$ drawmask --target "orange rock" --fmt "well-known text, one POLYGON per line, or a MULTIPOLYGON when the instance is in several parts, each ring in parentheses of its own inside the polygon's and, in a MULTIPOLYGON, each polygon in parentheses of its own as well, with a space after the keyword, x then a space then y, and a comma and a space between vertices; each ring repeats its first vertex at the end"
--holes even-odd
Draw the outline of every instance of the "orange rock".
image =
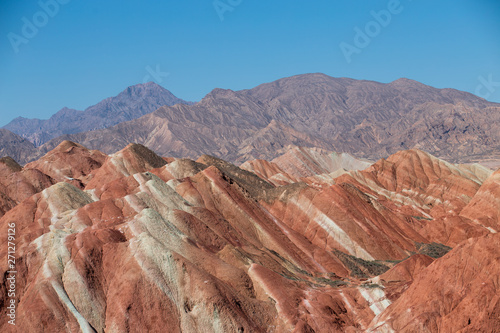
POLYGON ((53 178, 58 182, 64 181, 70 183, 83 189, 90 179, 89 178, 92 171, 101 167, 106 157, 106 155, 96 150, 89 150, 78 144, 68 141, 63 141, 54 149, 38 160, 30 163, 25 166, 26 169, 37 169, 53 178))
MULTIPOLYGON (((130 145, 100 162, 101 155, 67 141, 26 170, 9 159, 0 159, 0 194, 15 203, 0 220, 0 234, 6 235, 11 224, 16 223, 17 325, 14 329, 7 321, 5 305, 0 311, 0 332, 49 330, 56 331, 247 332, 365 332, 382 330, 443 332, 498 330, 498 237, 494 232, 498 215, 496 173, 483 183, 490 174, 479 167, 452 165, 419 151, 400 152, 362 171, 342 171, 340 176, 321 172, 330 170, 325 155, 314 150, 306 152, 312 160, 306 165, 319 167, 310 177, 292 176, 274 163, 259 160, 246 163, 241 168, 205 154, 196 161, 184 159, 164 159, 141 145, 130 145), (426 253, 423 248, 447 248, 431 241, 457 247, 443 257, 435 260, 417 252, 426 253), (17 180, 26 187, 23 201, 15 202, 8 185, 17 180), (63 180, 57 183, 39 170, 58 176, 65 175, 81 180, 75 186, 63 180), (69 173, 57 171, 70 165, 69 173), (477 318, 469 315, 477 310, 477 318)), ((0 274, 7 275, 7 247, 0 247, 0 274)), ((7 305, 7 293, 1 292, 0 304, 7 305)), ((7 284, 5 278, 0 288, 5 291, 7 284)))
POLYGON ((398 332, 495 332, 500 331, 500 293, 498 279, 500 275, 500 234, 491 234, 484 237, 467 239, 445 256, 439 259, 420 272, 409 289, 372 323, 369 331, 377 332, 392 329, 398 332))
POLYGON ((488 178, 482 185, 467 206, 461 211, 460 215, 469 219, 491 231, 500 232, 500 168, 488 178))
POLYGON ((418 274, 424 269, 432 263, 435 259, 423 254, 415 254, 397 264, 386 272, 379 276, 376 280, 381 281, 385 288, 385 292, 388 298, 392 301, 394 301, 399 298, 404 291, 412 284, 418 274))
POLYGON ((38 170, 28 169, 24 169, 9 157, 0 158, 0 218, 8 211, 27 198, 39 192, 55 183, 55 180, 38 170))

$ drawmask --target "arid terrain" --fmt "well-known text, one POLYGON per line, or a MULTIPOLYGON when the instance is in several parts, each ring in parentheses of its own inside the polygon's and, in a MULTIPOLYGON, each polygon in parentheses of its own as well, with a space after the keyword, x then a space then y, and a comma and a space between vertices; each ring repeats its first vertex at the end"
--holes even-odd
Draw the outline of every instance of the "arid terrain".
POLYGON ((191 105, 175 97, 168 91, 152 83, 130 87, 116 97, 109 98, 83 111, 61 110, 48 120, 30 119, 16 119, 0 130, 0 156, 11 156, 22 164, 36 160, 65 140, 77 142, 91 149, 97 149, 107 154, 115 153, 131 142, 143 144, 160 155, 194 159, 205 153, 239 164, 254 159, 271 160, 285 153, 289 145, 321 148, 330 151, 345 152, 357 157, 375 161, 402 150, 419 149, 455 163, 470 163, 479 162, 492 168, 500 167, 500 104, 489 102, 472 94, 452 89, 437 89, 409 79, 400 79, 386 84, 377 82, 332 77, 318 73, 294 76, 263 84, 247 90, 214 89, 199 102, 191 105))
POLYGON ((31 142, 37 147, 52 139, 65 134, 71 134, 110 127, 124 121, 132 120, 154 111, 162 106, 171 106, 177 104, 192 104, 176 97, 169 91, 153 82, 149 82, 144 84, 140 84, 129 87, 116 96, 107 98, 83 111, 67 108, 63 108, 46 120, 38 119, 29 119, 21 117, 17 117, 3 128, 17 134, 31 142))
POLYGON ((500 0, 486 1, 252 1, 234 0, 140 1, 0 0, 0 181, 0 333, 500 333, 500 0))
MULTIPOLYGON (((153 139, 161 137, 171 143, 160 155, 140 144, 130 144, 111 155, 64 140, 42 156, 23 166, 7 156, 0 160, 0 235, 15 223, 16 247, 16 327, 7 324, 7 246, 0 247, 0 269, 3 277, 0 294, 0 332, 416 332, 500 332, 500 172, 475 164, 453 164, 416 148, 395 150, 402 140, 388 134, 404 126, 414 141, 425 135, 422 147, 436 143, 433 131, 448 125, 448 142, 455 148, 440 155, 471 156, 480 152, 481 140, 494 142, 497 137, 477 135, 480 113, 466 118, 473 105, 463 102, 463 96, 455 91, 441 92, 441 113, 463 112, 464 125, 436 116, 436 123, 421 133, 425 126, 402 120, 385 129, 367 118, 363 129, 352 120, 348 120, 351 136, 335 136, 336 119, 319 119, 311 130, 338 143, 341 148, 360 146, 352 140, 358 132, 367 158, 383 152, 371 148, 376 141, 395 142, 386 158, 371 161, 336 152, 315 143, 323 141, 306 134, 306 124, 299 133, 300 118, 288 132, 284 124, 257 113, 254 121, 270 124, 258 130, 257 125, 234 119, 234 114, 207 115, 219 137, 227 137, 227 152, 219 142, 178 141, 175 134, 188 128, 205 134, 195 113, 183 112, 183 118, 176 120, 180 110, 196 110, 222 98, 244 112, 258 94, 281 120, 290 116, 286 97, 277 93, 289 81, 282 81, 271 90, 258 88, 247 92, 216 91, 196 105, 164 107, 144 117, 98 132, 116 136, 120 145, 128 136, 117 133, 138 122, 144 126, 134 134, 157 151, 165 143, 153 139), (290 136, 309 145, 299 147, 289 141, 265 159, 255 152, 266 154, 276 135, 290 136), (231 163, 209 155, 191 156, 213 144, 212 150, 231 157, 231 163), (238 144, 247 149, 233 156, 229 148, 238 144), (475 146, 465 141, 470 132, 479 137, 475 146), (232 128, 221 125, 229 118, 240 126, 232 128), (236 143, 228 138, 239 136, 245 138, 236 143), (184 151, 189 158, 179 158, 184 151), (155 129, 146 125, 156 123, 155 129)), ((396 96, 390 103, 403 102, 412 110, 423 107, 425 96, 419 105, 396 96)), ((338 100, 346 105, 346 120, 355 119, 354 107, 349 100, 338 100)), ((402 81, 390 84, 402 90, 415 88, 413 83, 402 81)), ((355 93, 366 98, 373 94, 365 87, 355 93)), ((311 103, 324 103, 303 91, 311 103)), ((498 107, 484 102, 478 110, 498 107)), ((76 136, 86 143, 92 140, 84 134, 76 136)), ((387 117, 394 116, 395 109, 387 109, 387 117)), ((374 112, 371 117, 386 117, 374 112)))

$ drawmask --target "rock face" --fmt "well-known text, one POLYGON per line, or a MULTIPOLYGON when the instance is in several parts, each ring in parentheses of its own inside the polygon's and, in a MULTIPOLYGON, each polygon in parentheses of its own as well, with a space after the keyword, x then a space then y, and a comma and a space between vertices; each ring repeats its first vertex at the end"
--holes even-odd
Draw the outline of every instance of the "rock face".
MULTIPOLYGON (((499 217, 488 211, 473 213, 474 203, 496 196, 496 176, 483 167, 451 164, 419 150, 401 151, 360 171, 365 162, 319 149, 294 148, 273 162, 260 160, 244 163, 241 168, 213 156, 203 155, 196 160, 160 157, 141 144, 129 144, 122 150, 108 156, 71 142, 64 142, 47 155, 23 168, 10 158, 0 160, 1 175, 15 175, 32 169, 50 181, 17 202, 0 219, 0 233, 6 235, 12 224, 16 224, 16 327, 7 322, 8 287, 7 246, 0 247, 0 272, 4 278, 0 285, 0 331, 5 332, 34 332, 41 328, 56 332, 325 332, 491 332, 500 329, 498 269, 500 244, 493 219, 499 217)), ((5 184, 1 194, 9 193, 5 184)))
POLYGON ((405 149, 420 149, 453 162, 468 162, 483 161, 490 166, 500 165, 500 106, 467 93, 449 89, 436 89, 408 79, 402 79, 386 84, 342 78, 334 78, 321 74, 305 74, 267 83, 249 90, 238 91, 215 89, 199 102, 191 106, 182 104, 161 108, 140 118, 107 129, 65 136, 54 139, 41 148, 43 153, 51 150, 64 140, 70 140, 107 153, 112 153, 132 142, 140 143, 163 156, 196 158, 203 154, 210 154, 231 162, 240 163, 256 159, 271 160, 283 154, 289 145, 320 148, 330 151, 346 152, 358 158, 376 160, 405 149))
POLYGON ((171 106, 179 103, 186 104, 193 104, 175 97, 171 92, 152 82, 144 83, 129 87, 117 96, 108 98, 82 111, 66 108, 62 109, 47 120, 33 119, 28 119, 21 117, 15 119, 4 127, 4 128, 17 134, 38 146, 52 139, 65 134, 70 134, 105 128, 115 125, 121 122, 135 119, 154 111, 162 106, 166 105, 171 106))

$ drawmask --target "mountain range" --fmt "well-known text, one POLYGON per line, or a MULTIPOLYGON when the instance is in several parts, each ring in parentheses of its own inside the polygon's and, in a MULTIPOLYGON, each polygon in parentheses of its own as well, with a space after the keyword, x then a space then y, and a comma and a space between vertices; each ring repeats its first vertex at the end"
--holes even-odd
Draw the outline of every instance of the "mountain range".
POLYGON ((171 106, 179 103, 186 104, 192 104, 176 97, 169 91, 153 82, 131 86, 126 89, 115 97, 107 98, 100 102, 81 111, 65 107, 46 120, 36 119, 29 119, 21 117, 16 118, 3 128, 15 133, 31 142, 37 147, 48 141, 61 135, 77 133, 110 127, 121 122, 132 120, 154 111, 164 105, 171 106))
MULTIPOLYGON (((237 163, 253 159, 272 159, 285 152, 289 145, 320 148, 332 151, 347 152, 359 158, 375 160, 405 149, 420 149, 452 162, 480 162, 493 167, 500 165, 500 104, 489 102, 472 94, 452 89, 438 89, 407 79, 400 79, 387 84, 346 78, 335 78, 322 74, 305 74, 282 79, 246 90, 236 91, 225 89, 215 89, 196 104, 183 103, 161 107, 136 119, 123 122, 110 127, 79 133, 68 133, 48 141, 37 149, 33 155, 17 161, 25 163, 41 156, 66 139, 110 154, 132 142, 143 144, 162 156, 185 157, 193 158, 206 153, 237 163)), ((85 125, 87 129, 107 126, 112 124, 104 113, 91 113, 98 115, 100 120, 90 125, 85 125)), ((155 97, 153 107, 143 107, 142 113, 155 108, 164 101, 155 97)), ((34 138, 33 130, 24 133, 21 126, 15 130, 25 137, 34 138)), ((22 121, 17 120, 5 128, 11 130, 22 121)), ((68 132, 75 132, 73 125, 67 125, 68 132)), ((128 89, 118 96, 130 94, 128 89)), ((113 115, 114 120, 123 119, 113 115)))
POLYGON ((87 332, 353 332, 500 332, 500 174, 479 165, 451 164, 419 149, 403 150, 372 163, 317 148, 291 147, 273 160, 249 160, 240 167, 211 155, 202 155, 195 160, 160 156, 141 144, 131 144, 110 155, 65 140, 41 158, 22 167, 9 157, 0 160, 0 232, 6 236, 15 224, 15 298, 6 292, 12 285, 7 245, 0 248, 0 332, 87 332), (16 326, 8 325, 7 306, 12 298, 16 305, 16 326))
POLYGON ((405 78, 386 84, 307 73, 239 91, 216 89, 195 104, 180 100, 153 83, 129 87, 119 95, 82 111, 62 110, 48 120, 17 119, 0 131, 0 233, 9 237, 0 251, 0 332, 247 332, 303 333, 326 332, 370 333, 377 332, 500 332, 500 169, 493 170, 500 163, 500 105, 458 90, 433 88, 405 78), (10 323, 14 314, 16 327, 10 323))

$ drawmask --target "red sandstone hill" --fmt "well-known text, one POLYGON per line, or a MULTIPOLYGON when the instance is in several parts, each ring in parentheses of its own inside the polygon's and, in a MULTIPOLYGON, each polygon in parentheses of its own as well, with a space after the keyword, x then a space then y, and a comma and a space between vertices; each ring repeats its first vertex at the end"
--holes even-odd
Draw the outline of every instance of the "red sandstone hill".
POLYGON ((38 170, 34 169, 23 169, 19 164, 9 157, 0 158, 0 217, 4 215, 9 210, 25 199, 33 195, 54 184, 56 181, 49 176, 38 170))
POLYGON ((6 235, 9 224, 16 223, 16 328, 7 323, 7 246, 0 247, 0 272, 4 278, 0 286, 0 331, 5 332, 35 332, 43 330, 58 332, 452 332, 494 332, 500 330, 499 238, 498 174, 478 166, 451 164, 419 150, 401 151, 370 166, 347 155, 339 155, 319 149, 292 148, 274 161, 249 161, 240 167, 206 154, 195 160, 160 157, 142 145, 130 144, 117 153, 106 155, 71 142, 64 142, 39 160, 22 167, 10 158, 0 160, 0 192, 6 203, 0 222, 0 234, 6 235), (11 191, 13 183, 24 184, 23 191, 11 191))

